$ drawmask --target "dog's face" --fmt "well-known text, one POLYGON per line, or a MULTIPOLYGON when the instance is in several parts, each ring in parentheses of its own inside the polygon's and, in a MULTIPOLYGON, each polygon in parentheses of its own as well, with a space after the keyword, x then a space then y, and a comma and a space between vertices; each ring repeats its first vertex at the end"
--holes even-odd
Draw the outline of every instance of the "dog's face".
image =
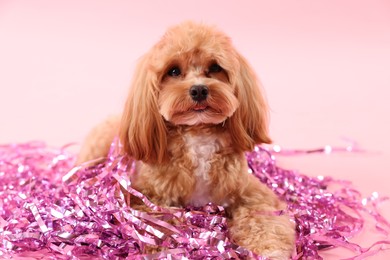
POLYGON ((168 121, 176 125, 218 124, 223 122, 235 112, 239 105, 235 81, 235 73, 239 68, 237 58, 233 51, 229 40, 226 36, 204 28, 189 25, 175 28, 165 35, 161 41, 154 49, 152 54, 154 57, 151 65, 154 69, 158 83, 158 103, 159 113, 168 121))
POLYGON ((239 103, 234 93, 235 88, 229 82, 228 74, 212 56, 204 57, 200 54, 186 54, 171 62, 169 68, 165 73, 161 81, 161 88, 158 100, 159 110, 164 119, 174 124, 188 125, 205 124, 218 124, 222 122, 232 115, 237 108, 239 103))
POLYGON ((162 38, 140 61, 134 76, 132 87, 124 110, 120 132, 121 140, 127 153, 137 159, 152 162, 162 162, 167 156, 167 121, 171 126, 180 125, 219 125, 229 132, 235 147, 238 151, 245 151, 253 149, 254 145, 258 143, 270 142, 267 133, 267 107, 254 73, 246 61, 234 48, 229 37, 213 27, 190 22, 185 22, 169 29, 162 38))
POLYGON ((161 68, 157 73, 157 78, 159 83, 158 104, 160 114, 168 121, 176 125, 218 124, 223 122, 234 113, 239 105, 237 97, 236 85, 232 84, 234 81, 234 74, 229 72, 238 69, 237 62, 227 43, 225 38, 221 35, 208 35, 204 31, 198 30, 183 30, 183 32, 175 32, 163 38, 155 53, 156 57, 161 57, 162 64, 155 64, 161 68), (220 47, 225 45, 225 49, 220 47))

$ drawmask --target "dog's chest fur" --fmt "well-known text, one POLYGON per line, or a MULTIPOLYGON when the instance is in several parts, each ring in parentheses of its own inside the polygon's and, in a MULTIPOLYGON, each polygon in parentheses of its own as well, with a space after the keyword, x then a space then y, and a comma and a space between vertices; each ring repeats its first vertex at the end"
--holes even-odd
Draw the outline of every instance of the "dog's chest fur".
POLYGON ((213 157, 221 148, 220 137, 218 134, 200 135, 196 135, 189 133, 184 135, 185 144, 187 151, 187 153, 190 158, 192 162, 193 174, 196 180, 194 190, 190 198, 189 203, 194 206, 201 206, 206 204, 211 201, 209 179, 209 174, 212 166, 211 163, 213 157))

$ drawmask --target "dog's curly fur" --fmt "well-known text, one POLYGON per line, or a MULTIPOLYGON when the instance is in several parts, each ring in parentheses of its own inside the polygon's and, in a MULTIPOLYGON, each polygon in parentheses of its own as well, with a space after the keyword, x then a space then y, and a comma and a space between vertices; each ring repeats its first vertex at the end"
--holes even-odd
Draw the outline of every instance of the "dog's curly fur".
POLYGON ((224 206, 229 217, 229 230, 231 239, 238 244, 272 259, 288 259, 293 252, 295 235, 294 225, 287 216, 277 216, 265 213, 284 209, 284 205, 268 188, 252 175, 248 173, 248 168, 244 153, 253 149, 256 144, 271 142, 267 132, 268 109, 255 75, 248 63, 236 50, 227 36, 213 27, 191 22, 186 22, 169 29, 159 42, 141 59, 135 72, 131 90, 121 118, 115 116, 94 129, 88 137, 80 152, 78 163, 105 156, 115 135, 119 135, 125 153, 138 160, 136 173, 132 178, 133 186, 155 203, 164 206, 182 206, 189 205, 200 206, 209 202, 224 206))

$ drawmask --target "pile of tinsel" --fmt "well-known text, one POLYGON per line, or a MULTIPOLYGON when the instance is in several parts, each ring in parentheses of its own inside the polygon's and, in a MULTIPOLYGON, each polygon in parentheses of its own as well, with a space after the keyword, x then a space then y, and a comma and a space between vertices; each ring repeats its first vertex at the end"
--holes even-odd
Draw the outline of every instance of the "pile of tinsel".
MULTIPOLYGON (((223 208, 217 205, 207 205, 202 208, 162 208, 153 204, 142 194, 132 188, 128 176, 133 173, 134 168, 127 158, 116 155, 114 148, 106 161, 95 166, 82 166, 73 168, 74 155, 65 148, 53 149, 40 142, 31 143, 6 145, 0 146, 0 258, 11 258, 16 255, 27 254, 41 251, 45 252, 45 258, 54 259, 80 259, 84 258, 121 259, 224 259, 252 257, 264 259, 230 242, 223 208), (128 194, 141 198, 152 211, 148 213, 135 210, 125 202, 128 194), (154 246, 166 248, 153 254, 146 254, 144 250, 154 246)), ((346 182, 335 180, 329 177, 310 177, 276 166, 274 152, 257 146, 254 151, 247 154, 250 171, 277 194, 288 203, 287 212, 296 223, 297 227, 296 254, 294 259, 321 259, 319 252, 324 249, 343 247, 352 250, 360 258, 389 248, 388 234, 390 230, 390 224, 378 213, 377 204, 386 199, 377 197, 364 198, 346 182), (374 219, 377 229, 385 238, 366 248, 349 242, 351 238, 361 231, 364 223, 363 213, 374 219), (335 184, 338 188, 330 189, 335 184)), ((330 146, 315 152, 329 152, 330 146)), ((300 152, 292 150, 292 154, 300 152)))

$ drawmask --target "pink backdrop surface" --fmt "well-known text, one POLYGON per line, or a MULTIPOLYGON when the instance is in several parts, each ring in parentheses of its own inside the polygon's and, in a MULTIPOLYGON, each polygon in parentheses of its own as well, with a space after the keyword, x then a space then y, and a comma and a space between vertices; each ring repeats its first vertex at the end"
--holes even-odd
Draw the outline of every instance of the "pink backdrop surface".
MULTIPOLYGON (((300 156, 291 158, 283 158, 280 163, 286 168, 294 169, 311 176, 321 175, 350 180, 366 196, 370 196, 373 191, 382 196, 390 195, 390 115, 390 2, 385 0, 361 1, 357 0, 297 1, 228 1, 224 0, 170 1, 61 1, 39 0, 33 1, 1 0, 0 8, 0 143, 21 142, 33 140, 43 140, 51 145, 58 146, 73 142, 80 142, 91 127, 107 116, 121 111, 137 59, 157 41, 167 27, 181 21, 190 19, 214 24, 231 36, 236 46, 252 64, 263 84, 272 110, 270 130, 274 142, 286 148, 315 148, 327 145, 345 146, 344 137, 358 142, 367 153, 300 156)), ((324 253, 325 259, 338 259, 351 255, 343 251, 324 253)), ((356 240, 366 246, 379 238, 366 233, 356 240)), ((384 215, 390 220, 390 201, 380 207, 384 215)), ((390 252, 382 252, 371 259, 390 259, 390 252)))

